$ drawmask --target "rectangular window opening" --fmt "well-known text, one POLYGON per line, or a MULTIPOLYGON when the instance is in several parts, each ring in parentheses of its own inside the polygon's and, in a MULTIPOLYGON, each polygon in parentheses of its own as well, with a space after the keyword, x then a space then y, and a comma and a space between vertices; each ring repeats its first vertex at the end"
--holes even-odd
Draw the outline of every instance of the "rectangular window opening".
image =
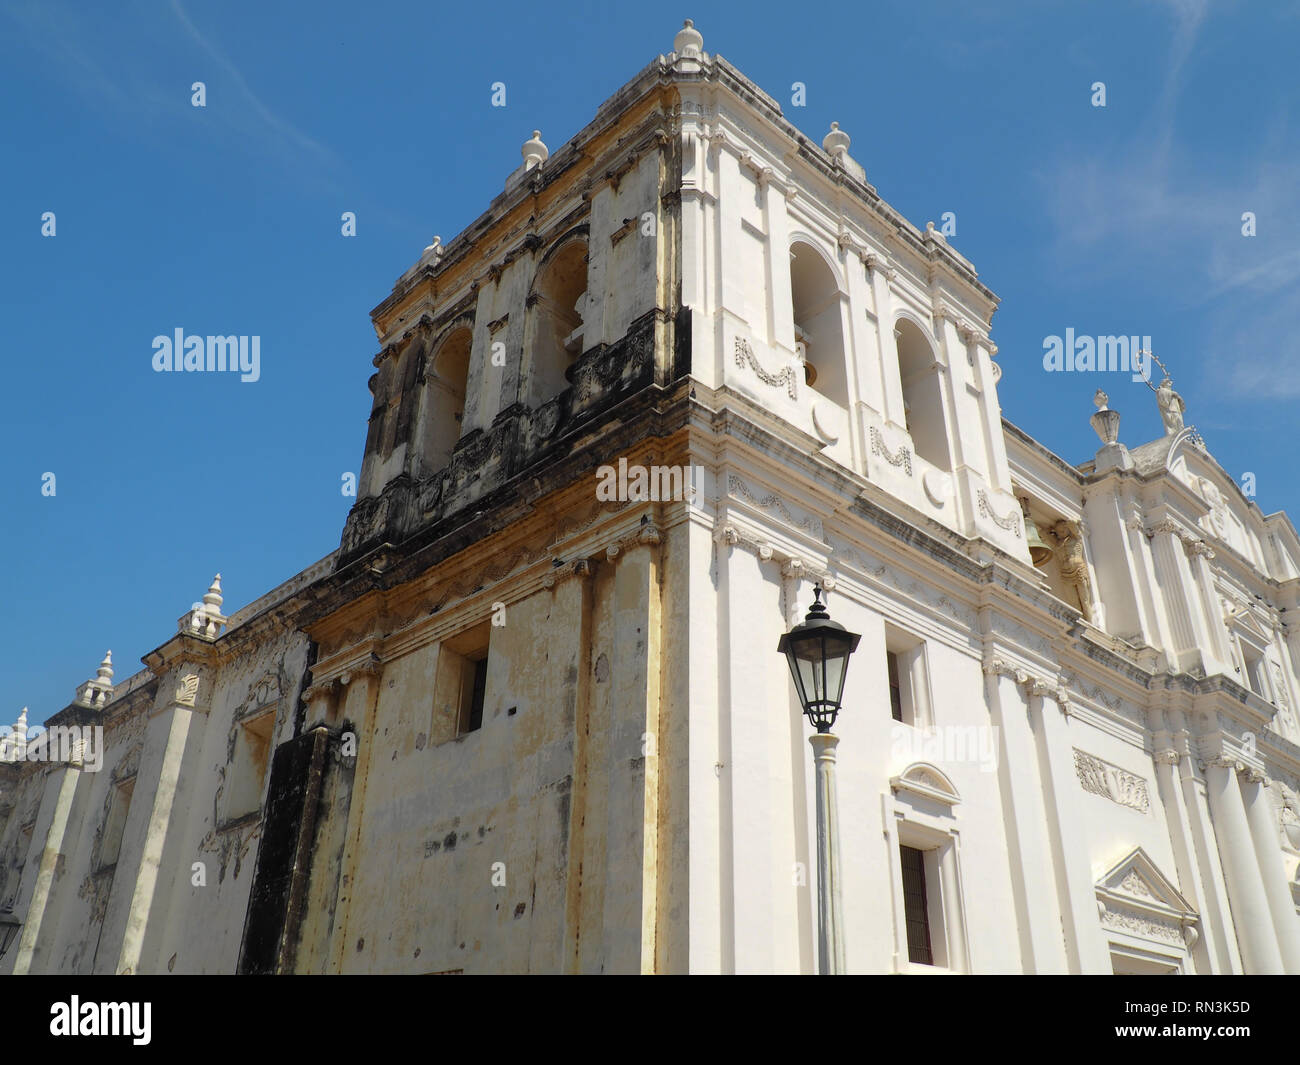
POLYGON ((485 652, 481 658, 466 660, 463 669, 461 718, 462 724, 461 733, 475 732, 482 727, 487 671, 487 657, 485 652))
POLYGON ((934 964, 931 936, 925 855, 921 850, 904 845, 900 845, 904 906, 909 962, 930 965, 934 964))
POLYGON ((895 721, 904 722, 903 705, 898 654, 893 651, 887 651, 887 668, 892 716, 895 721))
POLYGON ((109 811, 100 845, 98 869, 102 870, 115 865, 118 860, 135 782, 134 776, 114 786, 109 811))

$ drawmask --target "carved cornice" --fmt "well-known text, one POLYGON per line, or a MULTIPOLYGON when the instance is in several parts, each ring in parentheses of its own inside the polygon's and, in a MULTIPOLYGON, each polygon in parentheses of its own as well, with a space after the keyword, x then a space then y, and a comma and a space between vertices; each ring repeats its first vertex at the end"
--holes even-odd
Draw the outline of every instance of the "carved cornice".
POLYGON ((359 677, 378 677, 382 671, 382 661, 376 653, 370 652, 362 658, 350 664, 339 673, 337 678, 340 685, 346 687, 359 677))
POLYGON ((775 561, 780 564, 783 576, 792 576, 797 572, 799 577, 818 582, 826 591, 834 591, 837 581, 825 568, 807 559, 781 550, 768 542, 749 535, 729 523, 715 527, 714 538, 718 543, 733 547, 742 547, 752 551, 762 562, 775 561))
POLYGON ((1055 699, 1062 711, 1068 716, 1070 703, 1068 690, 1060 677, 1048 678, 1033 673, 1024 667, 993 655, 985 658, 982 665, 983 672, 990 676, 1006 676, 1012 678, 1018 686, 1024 688, 1026 697, 1049 697, 1055 699))
POLYGON ((341 688, 340 679, 336 676, 311 684, 301 692, 301 698, 309 704, 316 701, 333 697, 341 688))
POLYGON ((819 540, 824 539, 824 526, 820 520, 809 515, 800 520, 795 516, 781 498, 771 493, 758 497, 741 478, 733 473, 727 476, 727 490, 730 495, 741 499, 760 510, 773 511, 788 525, 812 536, 819 540))
POLYGON ((648 522, 641 525, 633 532, 622 537, 605 547, 606 560, 612 562, 623 552, 638 546, 658 546, 662 541, 662 532, 652 523, 648 522))
POLYGON ((1126 528, 1140 532, 1149 540, 1158 535, 1169 535, 1180 541, 1184 549, 1190 557, 1202 556, 1209 560, 1215 557, 1214 549, 1205 541, 1186 531, 1183 526, 1169 519, 1162 519, 1149 526, 1144 525, 1142 518, 1135 514, 1126 521, 1126 528))

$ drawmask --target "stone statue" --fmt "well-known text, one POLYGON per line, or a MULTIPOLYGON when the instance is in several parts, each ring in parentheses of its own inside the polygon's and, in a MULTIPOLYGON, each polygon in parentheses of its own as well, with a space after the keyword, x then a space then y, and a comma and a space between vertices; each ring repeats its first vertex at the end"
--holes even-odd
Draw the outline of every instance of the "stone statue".
POLYGON ((1184 425, 1183 417, 1185 409, 1185 404, 1182 398, 1172 387, 1172 379, 1166 375, 1156 390, 1157 400, 1166 435, 1174 435, 1183 429, 1184 425))
POLYGON ((1077 525, 1060 519, 1052 528, 1052 534, 1058 545, 1057 557, 1061 578, 1066 585, 1074 590, 1081 610, 1086 620, 1091 623, 1093 619, 1091 596, 1091 586, 1081 533, 1077 525))

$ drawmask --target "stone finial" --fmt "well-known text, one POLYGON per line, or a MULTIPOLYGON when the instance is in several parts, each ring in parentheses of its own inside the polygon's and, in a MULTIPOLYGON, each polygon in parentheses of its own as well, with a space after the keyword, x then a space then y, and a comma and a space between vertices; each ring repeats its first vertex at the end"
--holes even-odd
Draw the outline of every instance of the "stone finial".
POLYGON ((540 130, 533 130, 531 138, 523 143, 521 151, 525 171, 538 167, 545 163, 549 156, 549 151, 546 145, 540 140, 540 130))
POLYGON ((0 739, 0 761, 14 761, 23 759, 26 753, 27 743, 27 718, 28 710, 24 706, 9 736, 0 739))
POLYGON ((211 611, 219 614, 223 601, 220 584, 221 576, 218 572, 214 577, 212 583, 203 598, 203 602, 206 607, 214 608, 211 611))
POLYGON ((112 681, 114 674, 112 666, 110 649, 105 655, 97 670, 96 676, 78 687, 75 698, 77 704, 93 708, 102 708, 111 698, 113 687, 112 681))
POLYGON ((849 136, 839 128, 838 122, 832 122, 830 131, 823 140, 822 145, 824 150, 834 158, 840 158, 847 155, 851 141, 849 136))
POLYGON ((674 36, 673 49, 678 57, 698 60, 703 55, 703 42, 702 35, 694 27, 693 19, 686 19, 682 29, 674 36))
POLYGON ((221 578, 219 572, 214 578, 202 601, 194 603, 190 611, 179 619, 179 631, 211 639, 216 639, 228 619, 221 612, 223 600, 220 582, 221 578))
POLYGON ((1099 411, 1107 409, 1109 395, 1099 388, 1094 395, 1093 402, 1099 411))

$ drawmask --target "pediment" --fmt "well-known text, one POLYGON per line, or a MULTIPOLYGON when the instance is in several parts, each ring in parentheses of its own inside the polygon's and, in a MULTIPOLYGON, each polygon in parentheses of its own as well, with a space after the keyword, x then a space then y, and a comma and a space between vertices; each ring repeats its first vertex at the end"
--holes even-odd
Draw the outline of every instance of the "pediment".
POLYGON ((890 787, 896 791, 902 790, 951 806, 955 805, 961 801, 959 794, 949 778, 938 768, 928 763, 918 762, 912 764, 890 780, 890 787))
POLYGON ((1172 943, 1184 943, 1190 948, 1198 938, 1194 925, 1200 918, 1174 884, 1139 846, 1104 873, 1095 883, 1099 914, 1103 926, 1139 937, 1172 943))
POLYGON ((1250 636, 1253 642, 1257 642, 1261 650, 1267 648, 1271 642, 1271 636, 1266 634, 1251 610, 1247 607, 1246 610, 1235 618, 1233 622, 1234 627, 1250 636))

